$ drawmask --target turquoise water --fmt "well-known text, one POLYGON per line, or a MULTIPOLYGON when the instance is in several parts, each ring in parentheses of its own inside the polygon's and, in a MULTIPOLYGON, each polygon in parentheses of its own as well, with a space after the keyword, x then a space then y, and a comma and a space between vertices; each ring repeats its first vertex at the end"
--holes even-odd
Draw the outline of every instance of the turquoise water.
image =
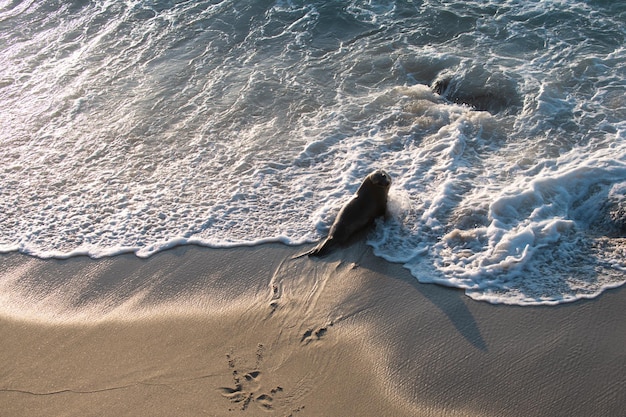
POLYGON ((300 1, 4 1, 0 9, 0 252, 18 251, 39 257, 108 256, 131 251, 142 257, 182 243, 226 247, 274 241, 295 245, 322 239, 339 209, 369 172, 381 167, 393 175, 389 219, 379 222, 367 239, 378 257, 404 264, 418 280, 463 288, 470 297, 495 303, 552 304, 593 297, 626 281, 624 223, 626 183, 626 6, 620 2, 544 1, 540 2, 300 1))

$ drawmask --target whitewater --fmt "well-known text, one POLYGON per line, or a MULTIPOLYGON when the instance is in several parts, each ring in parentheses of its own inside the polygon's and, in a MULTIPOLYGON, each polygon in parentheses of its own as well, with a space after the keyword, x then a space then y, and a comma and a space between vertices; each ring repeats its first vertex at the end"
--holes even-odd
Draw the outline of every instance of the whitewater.
POLYGON ((142 258, 176 245, 193 244, 218 248, 276 242, 295 246, 323 239, 338 211, 369 172, 382 167, 393 177, 388 216, 366 237, 376 256, 404 265, 419 281, 463 288, 472 299, 517 305, 555 304, 593 297, 626 281, 626 3, 606 1, 323 1, 31 1, 0 1, 0 252, 20 252, 44 259, 86 255, 96 258, 131 252, 142 258))

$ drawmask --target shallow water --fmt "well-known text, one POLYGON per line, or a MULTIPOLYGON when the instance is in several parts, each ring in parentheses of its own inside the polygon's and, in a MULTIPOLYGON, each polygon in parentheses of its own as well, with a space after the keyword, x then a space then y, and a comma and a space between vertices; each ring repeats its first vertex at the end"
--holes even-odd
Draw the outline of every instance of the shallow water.
POLYGON ((316 241, 325 235, 335 215, 366 174, 381 166, 393 176, 389 218, 379 223, 367 239, 379 257, 404 264, 418 280, 465 288, 470 297, 495 303, 553 304, 591 297, 626 282, 624 251, 626 175, 626 6, 618 2, 488 2, 242 1, 179 1, 0 1, 0 252, 20 251, 40 257, 107 256, 129 251, 143 257, 186 242, 222 248, 277 240, 292 245, 316 241))

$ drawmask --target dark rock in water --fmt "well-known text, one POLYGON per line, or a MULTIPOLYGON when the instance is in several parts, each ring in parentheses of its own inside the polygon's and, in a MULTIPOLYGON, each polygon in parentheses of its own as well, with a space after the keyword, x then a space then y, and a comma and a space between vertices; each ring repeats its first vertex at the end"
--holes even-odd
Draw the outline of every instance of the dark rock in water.
POLYGON ((466 105, 480 111, 487 111, 492 114, 497 114, 503 112, 516 113, 521 106, 521 101, 517 89, 517 84, 512 78, 500 73, 491 74, 478 67, 469 71, 457 74, 446 71, 442 72, 431 84, 431 90, 453 103, 466 105))
POLYGON ((621 238, 626 237, 626 186, 616 185, 610 192, 603 204, 593 213, 585 213, 589 216, 591 216, 590 227, 596 234, 612 238, 621 238))
POLYGON ((608 234, 617 237, 626 237, 626 183, 614 184, 609 193, 605 206, 606 212, 609 215, 604 215, 608 220, 611 229, 608 234))
POLYGON ((626 201, 622 201, 620 205, 618 201, 610 205, 609 212, 609 218, 614 228, 614 233, 622 237, 626 236, 626 201))

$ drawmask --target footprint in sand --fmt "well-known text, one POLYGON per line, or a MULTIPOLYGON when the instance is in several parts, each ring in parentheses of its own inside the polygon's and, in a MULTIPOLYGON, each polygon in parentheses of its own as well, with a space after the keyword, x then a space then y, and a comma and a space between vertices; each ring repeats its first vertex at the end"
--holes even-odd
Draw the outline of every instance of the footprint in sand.
POLYGON ((321 327, 316 330, 310 329, 304 332, 304 333, 300 341, 303 345, 306 345, 314 341, 320 340, 327 332, 328 331, 328 327, 321 327))
POLYGON ((274 396, 284 390, 280 385, 272 389, 267 393, 261 392, 261 385, 260 378, 262 373, 258 369, 263 358, 263 345, 259 344, 256 354, 256 360, 255 369, 245 372, 243 372, 237 369, 235 358, 231 354, 227 354, 228 366, 232 371, 234 387, 221 387, 217 389, 222 395, 233 403, 241 404, 241 410, 246 411, 251 404, 256 404, 259 408, 270 411, 273 407, 274 396))

